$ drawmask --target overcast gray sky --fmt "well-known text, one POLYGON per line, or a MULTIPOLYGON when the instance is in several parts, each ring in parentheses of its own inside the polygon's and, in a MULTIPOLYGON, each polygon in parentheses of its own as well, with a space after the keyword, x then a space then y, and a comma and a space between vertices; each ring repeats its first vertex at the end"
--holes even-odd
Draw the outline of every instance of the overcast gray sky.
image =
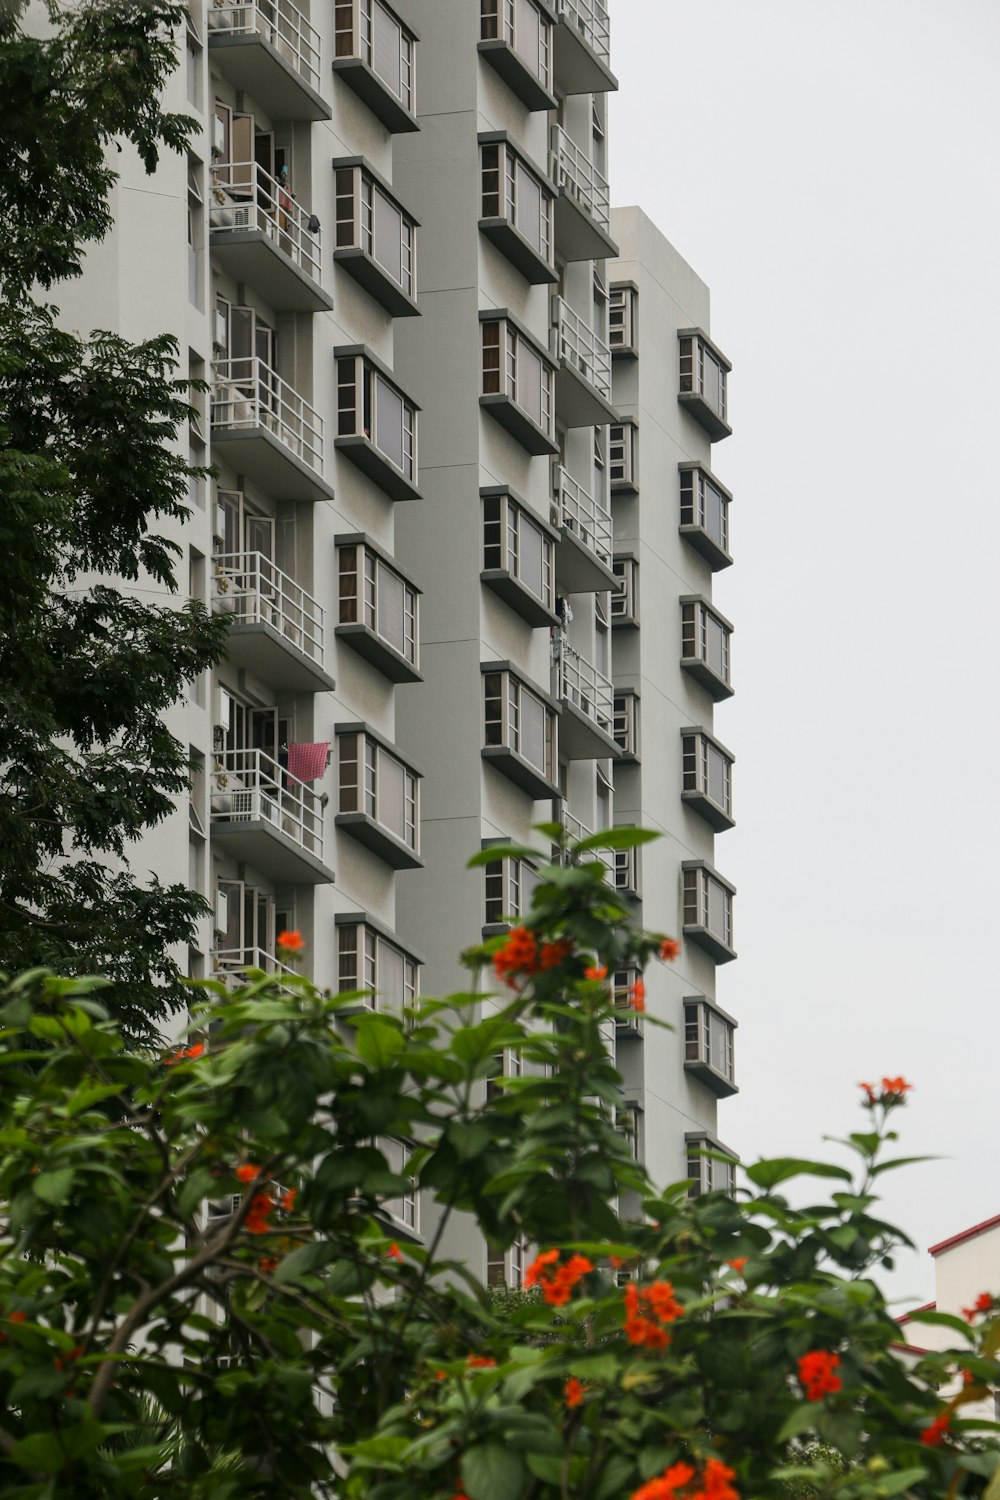
POLYGON ((640 204, 712 288, 712 335, 735 363, 729 391, 734 436, 713 449, 714 472, 733 490, 733 568, 716 578, 716 601, 736 625, 733 666, 737 696, 716 713, 716 731, 736 753, 734 830, 717 838, 717 867, 739 885, 734 917, 738 962, 719 971, 719 1002, 741 1021, 737 1039, 739 1097, 720 1106, 720 1136, 744 1155, 817 1153, 823 1136, 861 1127, 856 1081, 901 1073, 915 1084, 910 1105, 899 1117, 906 1154, 935 1153, 943 1159, 886 1179, 886 1212, 921 1245, 889 1283, 894 1295, 933 1295, 929 1244, 1000 1212, 997 1136, 1000 741, 997 662, 1000 531, 996 436, 1000 408, 997 153, 1000 136, 1000 0, 611 0, 613 65, 621 83, 611 113, 614 201, 640 204))

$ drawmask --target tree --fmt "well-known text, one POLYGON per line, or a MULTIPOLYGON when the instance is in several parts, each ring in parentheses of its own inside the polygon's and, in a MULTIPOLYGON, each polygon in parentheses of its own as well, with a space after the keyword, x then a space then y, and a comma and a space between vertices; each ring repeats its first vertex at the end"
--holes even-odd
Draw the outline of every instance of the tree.
POLYGON ((0 496, 0 970, 48 965, 67 973, 104 973, 113 983, 104 998, 132 1037, 152 1036, 161 1017, 184 1003, 184 991, 168 946, 192 940, 195 919, 208 905, 184 886, 136 879, 126 864, 130 844, 169 812, 189 781, 185 749, 164 727, 163 716, 191 678, 220 659, 226 627, 194 602, 175 609, 149 604, 120 584, 148 580, 174 591, 177 546, 152 528, 185 518, 190 468, 174 449, 189 412, 187 382, 177 378, 177 344, 166 336, 136 345, 104 331, 83 338, 59 328, 57 307, 41 299, 57 282, 79 275, 86 244, 104 238, 112 223, 108 197, 115 178, 109 154, 120 138, 132 142, 150 172, 161 148, 182 149, 191 122, 160 110, 163 82, 176 61, 171 31, 183 19, 183 7, 160 0, 87 0, 77 6, 48 3, 49 33, 30 36, 23 27, 24 0, 0 6, 0 95, 4 100, 0 173, 0 496))
POLYGON ((211 981, 191 1039, 161 1060, 134 1055, 102 1015, 95 983, 25 974, 0 997, 0 1199, 10 1206, 0 1239, 0 1487, 13 1500, 89 1500, 93 1497, 342 1497, 346 1500, 696 1500, 786 1500, 790 1492, 855 1500, 995 1494, 995 1424, 961 1420, 962 1409, 1000 1381, 998 1303, 984 1295, 971 1323, 936 1315, 955 1331, 955 1348, 908 1371, 893 1348, 899 1332, 870 1273, 901 1237, 876 1216, 874 1190, 908 1085, 890 1077, 864 1094, 865 1126, 847 1137, 859 1169, 787 1158, 750 1167, 745 1194, 688 1197, 686 1181, 654 1192, 614 1124, 619 1085, 604 1039, 615 1008, 606 973, 674 952, 662 935, 634 930, 592 849, 627 832, 580 841, 564 863, 544 869, 524 926, 470 954, 470 992, 418 1003, 405 1016, 373 1007, 364 993, 331 996, 294 977, 279 984, 262 973, 235 996, 211 981), (523 1238, 536 1248, 526 1294, 494 1298, 468 1266, 442 1253, 456 1214, 470 1215, 497 1248, 523 1238), (791 1203, 785 1185, 799 1175, 833 1186, 830 1202, 791 1203), (486 1091, 500 1048, 519 1052, 524 1072, 486 1091), (406 1226, 414 1184, 427 1210, 422 1237, 406 1226), (489 1014, 474 979, 483 962, 499 993, 489 1014), (934 1388, 962 1371, 970 1381, 948 1402, 934 1388), (622 1200, 643 1205, 632 1220, 619 1215, 622 1200))

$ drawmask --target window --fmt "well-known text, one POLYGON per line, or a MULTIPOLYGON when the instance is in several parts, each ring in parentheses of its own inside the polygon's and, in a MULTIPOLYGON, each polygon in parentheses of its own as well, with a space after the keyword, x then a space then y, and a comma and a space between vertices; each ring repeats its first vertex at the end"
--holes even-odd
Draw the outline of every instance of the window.
POLYGON ((338 437, 364 436, 412 486, 416 481, 416 409, 390 380, 363 355, 337 358, 338 402, 338 437))
POLYGON ((636 441, 637 429, 635 424, 631 422, 610 425, 609 431, 609 476, 612 487, 620 489, 636 489, 637 468, 636 463, 636 441))
POLYGON ((726 819, 722 824, 712 819, 716 827, 730 826, 732 821, 732 776, 733 756, 708 734, 701 730, 684 733, 682 737, 682 791, 685 799, 694 802, 700 811, 705 800, 726 819))
POLYGON ((610 594, 611 606, 610 610, 612 625, 638 626, 638 561, 632 556, 614 558, 613 569, 620 586, 610 594))
POLYGON ((734 1070, 734 1023, 703 998, 684 1000, 685 1068, 703 1078, 717 1093, 728 1094, 736 1092, 734 1070))
POLYGON ((679 336, 679 397, 714 440, 727 436, 731 430, 728 424, 727 378, 731 365, 700 329, 682 330, 679 336))
POLYGON ((631 284, 613 284, 610 290, 609 313, 609 335, 608 342, 613 354, 634 354, 637 346, 636 332, 637 292, 631 284))
POLYGON ((643 1014, 636 1010, 632 1002, 635 985, 641 976, 638 968, 625 968, 614 972, 612 993, 615 1011, 616 1036, 620 1038, 625 1037, 641 1037, 643 1033, 643 1014))
POLYGON ((615 872, 615 888, 624 894, 639 897, 638 849, 633 847, 614 850, 615 872))
MULTIPOLYGON (((713 477, 699 466, 683 468, 680 473, 680 523, 682 528, 698 528, 713 546, 707 555, 718 564, 724 560, 715 558, 715 552, 724 554, 727 561, 729 552, 729 512, 730 496, 713 477)), ((694 537, 688 537, 700 550, 707 551, 694 537)))
POLYGON ((690 1183, 689 1196, 696 1197, 711 1191, 722 1191, 731 1197, 735 1195, 736 1181, 736 1158, 722 1148, 719 1143, 708 1136, 686 1135, 687 1155, 687 1175, 690 1183), (724 1156, 723 1160, 716 1159, 716 1155, 704 1155, 705 1151, 724 1156))
POLYGON ((418 660, 418 591, 368 545, 356 544, 339 546, 339 620, 341 624, 364 624, 415 668, 418 660))
POLYGON ((497 858, 484 865, 485 879, 484 924, 489 927, 502 926, 510 920, 524 917, 530 909, 538 876, 534 868, 523 859, 513 856, 504 856, 498 852, 497 858))
POLYGON ((406 1170, 412 1149, 409 1143, 394 1138, 380 1137, 375 1142, 376 1147, 384 1156, 389 1172, 404 1180, 401 1189, 395 1196, 385 1198, 382 1203, 383 1211, 407 1229, 415 1233, 419 1232, 419 1196, 415 1180, 407 1174, 406 1170))
POLYGON ((551 612, 554 608, 554 543, 549 533, 507 494, 485 495, 483 505, 484 567, 488 570, 504 570, 513 576, 551 612))
POLYGON ((509 398, 551 439, 554 430, 553 409, 553 370, 547 359, 521 334, 508 319, 482 322, 482 387, 484 395, 501 394, 509 398))
POLYGON ((522 1289, 527 1256, 527 1241, 523 1238, 517 1238, 506 1252, 494 1246, 487 1246, 487 1285, 491 1287, 507 1287, 513 1289, 522 1289))
POLYGON ((639 752, 639 697, 633 690, 614 694, 614 709, 613 735, 624 756, 637 759, 639 752))
POLYGON ((730 696, 732 691, 730 681, 730 641, 732 627, 705 602, 699 598, 681 600, 682 614, 682 664, 692 669, 697 677, 717 697, 730 696))
POLYGON ((418 843, 418 780, 415 774, 395 755, 366 732, 338 734, 340 768, 339 773, 340 813, 364 813, 416 853, 418 843))
POLYGON ((419 965, 411 956, 365 922, 338 921, 338 991, 344 992, 362 989, 373 992, 364 999, 364 1005, 373 1010, 388 1010, 400 1013, 404 1007, 412 1005, 418 993, 419 983, 419 965))
POLYGON ((481 148, 482 195, 481 210, 483 219, 503 218, 515 227, 541 259, 551 266, 553 262, 552 226, 553 200, 551 192, 507 142, 487 142, 481 148))
POLYGON ((683 864, 683 915, 685 932, 721 963, 735 957, 733 946, 732 900, 735 889, 702 862, 683 864))
POLYGON ((481 39, 485 41, 501 40, 507 43, 547 91, 551 92, 552 78, 552 24, 532 0, 481 0, 481 39))
POLYGON ((509 671, 484 672, 484 743, 487 748, 504 748, 521 757, 547 781, 553 781, 555 765, 555 713, 550 706, 509 671))
POLYGON ((486 1081, 486 1099, 487 1103, 497 1098, 502 1097, 505 1091, 503 1083, 504 1079, 514 1078, 523 1076, 523 1060, 520 1052, 510 1048, 504 1048, 495 1055, 490 1073, 486 1081))
POLYGON ((641 1130, 643 1110, 637 1101, 627 1100, 615 1109, 615 1124, 618 1131, 625 1139, 634 1162, 642 1161, 642 1147, 641 1130))
POLYGON ((338 249, 360 249, 370 256, 409 297, 415 297, 415 222, 408 216, 395 199, 367 170, 359 166, 337 168, 335 175, 336 207, 336 245, 338 249))
POLYGON ((413 113, 415 55, 414 38, 391 9, 379 0, 337 0, 334 7, 335 55, 339 58, 360 55, 364 62, 409 112, 413 113), (355 30, 355 9, 357 9, 357 34, 355 30))

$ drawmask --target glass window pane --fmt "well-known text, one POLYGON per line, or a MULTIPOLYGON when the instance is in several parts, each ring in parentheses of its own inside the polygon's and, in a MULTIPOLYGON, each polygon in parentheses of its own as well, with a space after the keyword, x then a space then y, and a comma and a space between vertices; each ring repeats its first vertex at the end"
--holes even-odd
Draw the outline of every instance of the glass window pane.
POLYGON ((709 744, 707 748, 707 794, 719 806, 725 808, 727 804, 726 789, 726 761, 717 748, 709 744))
POLYGON ((376 2, 373 19, 374 25, 373 70, 389 87, 397 97, 402 97, 401 60, 401 50, 402 34, 400 26, 376 2))
POLYGON ((405 654, 404 623, 405 588, 402 581, 387 568, 379 564, 378 570, 377 630, 380 635, 399 651, 405 654))
POLYGON ((521 700, 520 733, 520 754, 539 770, 545 771, 546 710, 543 704, 523 688, 520 695, 521 700))
POLYGON ((728 894, 723 887, 714 880, 709 878, 707 892, 707 928, 716 936, 728 943, 728 929, 727 914, 728 894))
POLYGON ((404 958, 400 951, 385 941, 378 939, 378 987, 380 1000, 390 1006, 402 1008, 405 999, 404 992, 404 958))
POLYGON ((723 521, 724 497, 712 485, 706 482, 705 487, 705 529, 714 540, 721 546, 725 544, 723 521))
POLYGON ((518 403, 537 424, 546 426, 542 408, 542 386, 543 368, 541 359, 519 339, 517 346, 517 389, 516 398, 518 403))
POLYGON ((397 283, 402 284, 402 215, 377 188, 374 192, 374 256, 397 283))
POLYGON ((376 445, 398 468, 403 469, 403 401, 399 394, 376 373, 375 377, 376 397, 376 445))
POLYGON ((725 631, 721 624, 712 616, 705 613, 705 658, 709 665, 723 678, 727 677, 725 654, 725 631))
POLYGON ((521 513, 519 517, 519 578, 539 599, 544 597, 543 574, 543 534, 521 513))
POLYGON ((378 756, 378 820, 399 838, 405 840, 405 772, 402 764, 379 749, 378 756))
POLYGON ((515 223, 517 228, 529 241, 536 250, 541 250, 542 191, 540 186, 533 176, 518 162, 516 173, 516 202, 515 223))

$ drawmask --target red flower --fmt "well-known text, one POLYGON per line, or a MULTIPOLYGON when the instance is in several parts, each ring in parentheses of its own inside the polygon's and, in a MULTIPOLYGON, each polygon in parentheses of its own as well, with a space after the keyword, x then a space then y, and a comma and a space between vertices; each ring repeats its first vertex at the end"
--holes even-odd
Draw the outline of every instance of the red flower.
POLYGON ((276 1270, 280 1263, 281 1258, 276 1256, 266 1256, 259 1259, 258 1266, 260 1271, 267 1274, 272 1273, 276 1270))
POLYGON ((252 1234, 263 1234, 269 1232, 270 1228, 269 1219, 274 1207, 273 1201, 269 1192, 265 1191, 254 1192, 244 1224, 248 1232, 252 1234))
POLYGON ((434 1379, 438 1381, 443 1381, 447 1378, 444 1370, 439 1369, 434 1372, 434 1379))
POLYGON ((871 1083, 863 1082, 857 1086, 864 1091, 866 1095, 866 1103, 873 1106, 877 1101, 875 1086, 871 1083))
POLYGON ((526 1290, 539 1283, 546 1305, 561 1306, 569 1302, 574 1288, 580 1280, 594 1269, 593 1264, 587 1257, 574 1253, 564 1264, 559 1265, 560 1252, 556 1249, 541 1252, 527 1269, 524 1280, 526 1290))
POLYGON ((603 980, 607 975, 608 971, 605 965, 587 967, 584 971, 584 978, 588 980, 595 981, 603 980))
POLYGON ((667 1468, 662 1475, 647 1482, 632 1494, 631 1500, 670 1500, 694 1478, 696 1471, 691 1465, 681 1462, 667 1468))
POLYGON ((538 962, 539 969, 543 971, 562 965, 572 952, 573 946, 571 939, 566 938, 547 943, 542 946, 538 962))
POLYGON ((301 954, 306 946, 300 930, 288 930, 279 934, 276 939, 276 946, 290 956, 301 954))
POLYGON ((903 1077, 882 1077, 880 1091, 871 1083, 858 1084, 866 1095, 865 1104, 867 1108, 877 1105, 894 1105, 904 1103, 906 1093, 912 1090, 912 1086, 903 1077))
POLYGON ((645 997, 645 986, 643 978, 639 977, 631 988, 629 994, 630 1003, 633 1009, 637 1012, 644 1012, 646 1008, 645 997))
POLYGON ((236 1178, 241 1182, 248 1183, 256 1179, 260 1174, 261 1170, 260 1166, 250 1163, 245 1163, 236 1167, 235 1172, 236 1178))
POLYGON ((741 1275, 748 1261, 748 1257, 744 1256, 739 1256, 727 1260, 726 1264, 741 1275))
POLYGON ((403 1256, 397 1243, 391 1242, 385 1253, 386 1258, 402 1262, 403 1256))
POLYGON ((203 1055, 205 1049, 203 1043, 196 1043, 189 1048, 179 1049, 165 1059, 165 1066, 171 1066, 186 1059, 194 1059, 203 1055))
POLYGON ((901 1098, 906 1092, 911 1091, 913 1086, 901 1077, 891 1078, 883 1077, 882 1082, 883 1095, 899 1095, 901 1098))
POLYGON ((969 1322, 973 1322, 977 1313, 982 1312, 988 1312, 992 1310, 994 1301, 993 1296, 986 1291, 977 1296, 973 1305, 961 1309, 963 1317, 969 1322))
POLYGON ((564 1388, 564 1400, 568 1410, 581 1406, 584 1401, 584 1386, 576 1377, 570 1377, 566 1382, 564 1388))
POLYGON ((27 1314, 22 1311, 12 1311, 7 1315, 8 1321, 18 1324, 24 1324, 27 1320, 27 1314))
POLYGON ((534 934, 524 926, 513 929, 509 934, 506 943, 493 956, 493 965, 497 976, 511 987, 515 982, 513 976, 519 973, 529 975, 538 971, 539 965, 538 947, 534 934))
POLYGON ((467 1356, 466 1363, 471 1368, 490 1368, 496 1366, 496 1360, 488 1356, 470 1354, 467 1356))
POLYGON ((680 942, 674 939, 664 938, 660 946, 659 953, 660 959, 666 961, 674 961, 680 956, 681 950, 681 946, 680 942))
POLYGON ((662 1352, 671 1340, 664 1327, 681 1316, 683 1309, 675 1296, 672 1284, 667 1281, 657 1281, 642 1289, 635 1282, 629 1282, 624 1289, 625 1320, 624 1330, 629 1343, 662 1352))
POLYGON ((631 1500, 674 1500, 681 1493, 684 1500, 739 1500, 738 1493, 729 1482, 735 1477, 735 1471, 716 1459, 708 1459, 699 1484, 692 1485, 696 1472, 690 1464, 679 1462, 665 1470, 663 1475, 648 1482, 632 1494, 631 1500))
POLYGON ((293 1211, 297 1195, 297 1189, 293 1188, 285 1191, 282 1195, 280 1202, 280 1207, 284 1212, 289 1213, 293 1211))
POLYGON ((703 1476, 703 1487, 701 1493, 703 1500, 739 1500, 738 1493, 729 1482, 735 1477, 735 1471, 715 1459, 709 1459, 706 1464, 703 1476))
POLYGON ((840 1365, 840 1356, 833 1352, 817 1350, 809 1352, 797 1361, 799 1378, 809 1402, 818 1402, 827 1394, 834 1394, 842 1388, 843 1382, 834 1372, 840 1365))
POLYGON ((951 1417, 949 1411, 944 1410, 920 1433, 920 1443, 929 1446, 938 1446, 942 1444, 945 1433, 949 1430, 951 1417))

